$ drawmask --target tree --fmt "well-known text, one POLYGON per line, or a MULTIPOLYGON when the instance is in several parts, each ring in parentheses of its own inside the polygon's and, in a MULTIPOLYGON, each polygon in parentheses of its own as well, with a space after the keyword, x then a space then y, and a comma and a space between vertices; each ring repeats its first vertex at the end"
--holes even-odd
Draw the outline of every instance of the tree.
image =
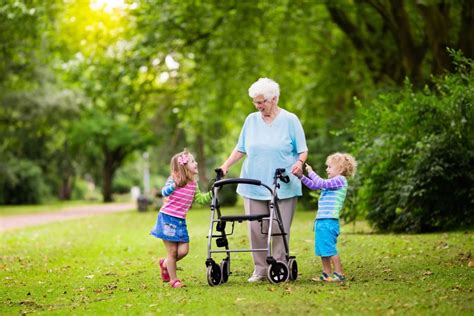
POLYGON ((37 1, 31 1, 27 4, 23 1, 5 1, 0 4, 0 49, 0 96, 9 91, 17 91, 26 88, 34 88, 44 74, 43 69, 47 64, 48 56, 48 39, 49 33, 45 31, 51 28, 56 7, 55 3, 51 1, 44 3, 37 1))
POLYGON ((12 92, 3 96, 0 100, 0 136, 0 151, 11 160, 15 159, 28 161, 40 168, 44 182, 62 199, 69 199, 75 175, 74 166, 76 162, 68 147, 69 141, 66 135, 71 120, 78 115, 78 97, 74 91, 64 89, 57 92, 56 87, 47 86, 30 92, 12 92))
POLYGON ((69 61, 62 66, 66 80, 79 88, 87 99, 82 106, 81 115, 72 130, 73 151, 84 156, 86 163, 83 167, 83 171, 100 177, 97 181, 101 183, 104 202, 112 201, 112 182, 116 172, 122 165, 128 156, 139 150, 143 150, 152 143, 151 132, 149 128, 150 118, 155 106, 150 102, 153 96, 160 93, 161 88, 157 82, 156 74, 148 70, 152 62, 150 56, 144 55, 142 50, 133 46, 134 36, 139 36, 134 32, 132 21, 127 20, 127 11, 118 11, 112 14, 77 3, 70 6, 65 12, 59 25, 62 31, 60 38, 64 51, 63 55, 69 61), (85 44, 78 46, 79 38, 85 33, 87 34, 85 44), (77 22, 70 23, 71 19, 77 22))
POLYGON ((453 71, 452 62, 448 56, 446 48, 462 49, 465 56, 469 58, 474 58, 474 49, 472 37, 467 34, 474 34, 474 4, 471 0, 457 1, 419 1, 415 3, 401 0, 371 0, 367 1, 357 1, 351 4, 347 2, 331 1, 326 2, 326 6, 334 22, 346 35, 360 54, 372 75, 374 82, 392 81, 400 86, 406 77, 417 86, 421 86, 430 79, 430 74, 438 75, 446 71, 453 71))
MULTIPOLYGON (((354 93, 362 95, 365 88, 371 86, 350 47, 341 37, 336 27, 332 26, 324 5, 309 1, 280 1, 268 2, 232 1, 180 2, 163 0, 158 2, 141 4, 134 14, 137 18, 138 33, 143 34, 142 41, 137 46, 152 52, 160 51, 171 55, 181 64, 174 77, 178 87, 172 108, 181 128, 174 133, 186 136, 186 141, 197 153, 201 177, 205 175, 205 171, 219 165, 235 145, 241 125, 247 115, 255 110, 246 93, 251 83, 263 76, 271 77, 281 84, 282 90, 280 105, 285 108, 298 114, 305 125, 311 150, 321 159, 313 159, 322 162, 326 152, 337 146, 337 142, 332 141, 329 134, 332 127, 340 125, 351 112, 350 104, 354 93)), ((160 133, 168 131, 164 126, 160 133)))
POLYGON ((144 130, 145 124, 138 126, 124 120, 116 119, 112 119, 107 115, 94 111, 86 111, 81 118, 75 124, 70 135, 73 146, 73 151, 79 153, 83 157, 87 159, 84 165, 86 169, 91 170, 93 175, 95 170, 101 170, 101 179, 103 199, 105 203, 112 201, 112 182, 116 172, 122 165, 127 157, 137 150, 146 148, 151 139, 144 137, 148 133, 144 130))
MULTIPOLYGON (((51 54, 54 33, 53 28, 56 16, 62 9, 61 4, 55 1, 8 1, 0 4, 0 48, 0 104, 0 154, 8 159, 24 161, 23 166, 33 165, 40 168, 41 172, 41 181, 47 184, 40 195, 49 195, 53 192, 63 199, 69 198, 72 189, 74 176, 74 158, 70 155, 66 133, 70 118, 77 114, 77 92, 66 88, 53 72, 54 54, 51 54)), ((21 194, 15 199, 19 203, 28 198, 21 194)))

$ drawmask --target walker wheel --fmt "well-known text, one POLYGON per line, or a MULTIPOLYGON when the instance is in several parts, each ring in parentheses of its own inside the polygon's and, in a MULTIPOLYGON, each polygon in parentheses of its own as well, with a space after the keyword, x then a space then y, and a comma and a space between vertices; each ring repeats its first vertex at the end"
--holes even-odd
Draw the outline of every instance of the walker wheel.
POLYGON ((207 267, 207 276, 208 284, 211 286, 215 286, 220 284, 221 282, 221 276, 222 278, 221 270, 220 266, 213 262, 212 264, 207 267))
POLYGON ((229 261, 225 259, 223 259, 220 264, 220 266, 222 277, 222 283, 226 283, 228 280, 230 272, 229 266, 229 261))
POLYGON ((296 260, 292 258, 288 261, 289 273, 289 280, 293 281, 297 279, 298 273, 298 268, 296 260))
POLYGON ((267 272, 267 276, 271 283, 278 284, 276 283, 284 282, 288 280, 289 274, 288 266, 284 262, 280 261, 277 261, 269 265, 267 272))

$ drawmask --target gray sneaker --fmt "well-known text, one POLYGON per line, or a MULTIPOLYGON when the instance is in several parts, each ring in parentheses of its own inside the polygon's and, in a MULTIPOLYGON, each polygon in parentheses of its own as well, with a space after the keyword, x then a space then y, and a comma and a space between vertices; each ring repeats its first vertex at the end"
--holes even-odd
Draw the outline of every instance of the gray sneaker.
POLYGON ((252 283, 257 282, 263 281, 267 280, 267 277, 266 276, 256 275, 252 275, 248 280, 248 282, 252 283))

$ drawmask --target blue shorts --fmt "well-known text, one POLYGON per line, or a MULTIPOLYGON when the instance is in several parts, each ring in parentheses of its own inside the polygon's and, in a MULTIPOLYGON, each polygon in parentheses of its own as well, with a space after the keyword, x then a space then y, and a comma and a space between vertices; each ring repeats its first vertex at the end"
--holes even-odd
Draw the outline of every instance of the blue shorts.
POLYGON ((152 235, 163 240, 175 242, 189 243, 189 237, 186 222, 186 220, 181 218, 176 217, 160 212, 159 212, 157 221, 155 226, 150 233, 152 235))
POLYGON ((317 256, 326 257, 334 256, 338 254, 336 247, 337 242, 337 238, 340 234, 339 221, 338 219, 320 219, 316 220, 315 237, 315 253, 317 256))

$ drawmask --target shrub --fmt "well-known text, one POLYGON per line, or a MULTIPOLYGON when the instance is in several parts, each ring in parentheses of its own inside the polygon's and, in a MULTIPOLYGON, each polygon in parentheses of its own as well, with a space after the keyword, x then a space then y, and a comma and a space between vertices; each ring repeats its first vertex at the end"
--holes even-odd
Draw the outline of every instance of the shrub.
MULTIPOLYGON (((222 186, 219 190, 218 194, 219 204, 221 206, 235 206, 237 202, 238 198, 238 195, 236 191, 237 187, 237 184, 230 184, 222 186)), ((209 183, 206 190, 210 191, 212 188, 212 186, 216 179, 212 179, 209 183)))
POLYGON ((355 212, 366 212, 367 218, 375 227, 383 231, 393 231, 424 232, 449 229, 472 225, 474 220, 470 213, 474 208, 474 173, 470 170, 474 165, 473 108, 474 90, 472 68, 472 60, 468 60, 454 53, 458 72, 434 79, 435 86, 416 92, 408 82, 401 91, 383 93, 364 108, 358 101, 359 109, 352 129, 355 138, 354 147, 359 163, 359 173, 355 212))
POLYGON ((71 197, 72 200, 84 200, 89 190, 88 186, 88 182, 80 178, 76 178, 74 184, 71 197))
POLYGON ((134 186, 135 182, 133 179, 128 178, 121 176, 123 177, 117 177, 113 180, 112 187, 112 192, 115 193, 121 194, 130 193, 131 187, 134 186))
POLYGON ((222 187, 219 191, 219 204, 222 206, 233 206, 237 203, 238 195, 236 192, 237 185, 230 184, 222 187))
POLYGON ((10 204, 14 205, 19 204, 37 204, 41 202, 44 197, 49 195, 49 193, 43 179, 43 175, 39 166, 37 166, 33 161, 25 160, 10 159, 3 161, 0 167, 0 204, 10 204))

